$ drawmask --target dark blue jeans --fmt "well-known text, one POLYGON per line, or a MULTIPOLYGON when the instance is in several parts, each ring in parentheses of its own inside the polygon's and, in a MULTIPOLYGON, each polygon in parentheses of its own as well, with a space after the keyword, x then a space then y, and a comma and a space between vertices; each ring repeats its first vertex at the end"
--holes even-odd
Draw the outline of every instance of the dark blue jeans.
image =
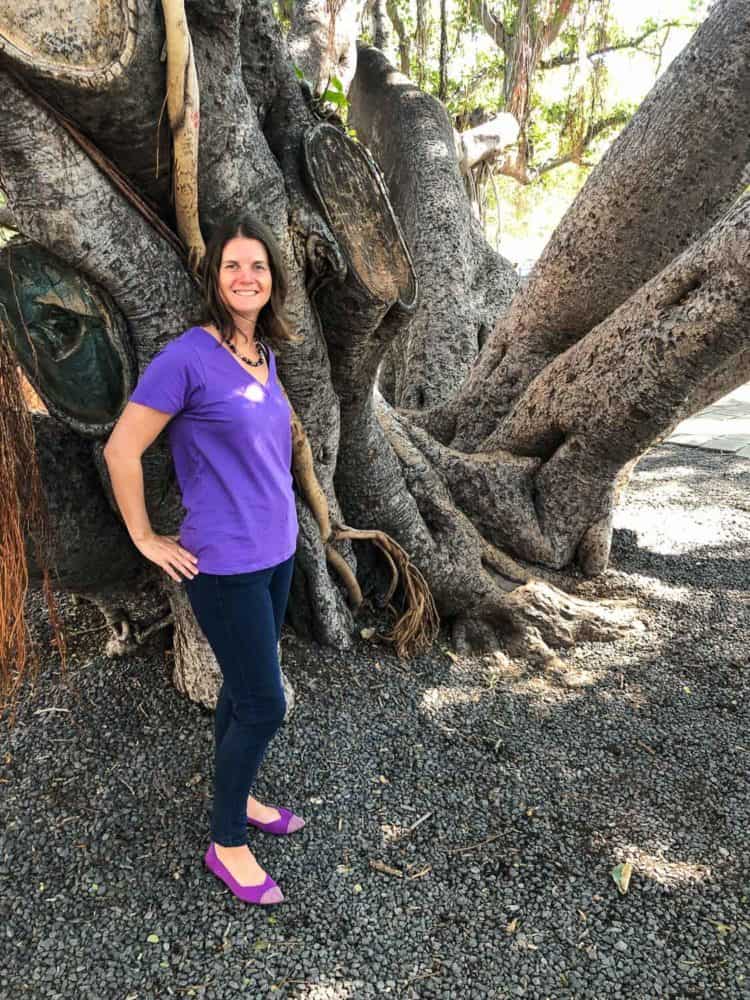
POLYGON ((218 661, 223 677, 215 715, 215 780, 212 840, 222 846, 240 846, 247 842, 246 801, 269 742, 284 720, 286 706, 277 653, 277 647, 291 583, 294 556, 283 563, 260 571, 233 575, 216 575, 201 573, 186 582, 186 590, 198 622, 218 661))

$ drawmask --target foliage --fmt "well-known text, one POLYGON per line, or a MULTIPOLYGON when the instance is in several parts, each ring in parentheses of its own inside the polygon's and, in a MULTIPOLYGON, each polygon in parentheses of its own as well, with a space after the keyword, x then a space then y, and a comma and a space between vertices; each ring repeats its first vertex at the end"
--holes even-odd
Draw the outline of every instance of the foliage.
MULTIPOLYGON (((466 185, 490 240, 521 262, 539 251, 551 229, 584 182, 588 172, 630 118, 656 78, 685 43, 706 13, 707 0, 655 0, 645 18, 633 13, 633 5, 606 0, 512 0, 448 0, 448 84, 444 102, 459 132, 477 126, 505 110, 515 114, 521 129, 517 148, 502 155, 494 154, 474 168, 466 185), (490 38, 487 14, 500 26, 490 38), (529 198, 519 183, 535 190, 529 198)), ((410 73, 423 89, 438 97, 440 78, 439 66, 440 0, 389 0, 389 10, 396 10, 403 25, 401 33, 416 42, 420 25, 424 43, 410 45, 410 73)), ((391 38, 392 55, 395 59, 396 38, 391 38)))

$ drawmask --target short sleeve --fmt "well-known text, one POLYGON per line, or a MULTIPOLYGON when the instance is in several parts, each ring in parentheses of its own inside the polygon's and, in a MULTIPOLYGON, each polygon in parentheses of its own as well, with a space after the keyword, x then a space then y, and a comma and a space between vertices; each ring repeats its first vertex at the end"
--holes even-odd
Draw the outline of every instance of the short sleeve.
POLYGON ((202 384, 202 378, 192 353, 179 339, 165 346, 152 360, 142 374, 129 401, 144 405, 164 413, 175 415, 188 405, 193 394, 202 384))

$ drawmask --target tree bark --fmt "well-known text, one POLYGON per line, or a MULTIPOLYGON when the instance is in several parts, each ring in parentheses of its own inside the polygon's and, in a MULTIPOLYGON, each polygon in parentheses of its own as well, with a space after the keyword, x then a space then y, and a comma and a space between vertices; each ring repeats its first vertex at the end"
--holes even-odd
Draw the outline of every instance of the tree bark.
MULTIPOLYGON (((78 593, 105 592, 114 587, 134 587, 143 575, 144 564, 122 524, 112 510, 102 490, 90 443, 50 416, 34 415, 34 428, 38 461, 43 484, 50 525, 51 563, 54 584, 60 588, 78 593)), ((33 550, 29 547, 29 560, 34 578, 41 579, 41 569, 35 564, 33 550)))
POLYGON ((386 0, 372 0, 371 7, 371 14, 374 46, 384 52, 389 43, 389 36, 387 8, 386 0))

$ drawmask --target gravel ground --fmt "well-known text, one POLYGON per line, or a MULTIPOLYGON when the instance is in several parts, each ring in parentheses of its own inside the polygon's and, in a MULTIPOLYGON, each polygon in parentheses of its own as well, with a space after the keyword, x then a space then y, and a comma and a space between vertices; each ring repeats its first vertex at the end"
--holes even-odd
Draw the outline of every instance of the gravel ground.
POLYGON ((63 602, 72 650, 68 684, 47 668, 0 751, 0 997, 129 1000, 168 997, 397 998, 561 998, 750 997, 749 802, 750 461, 666 445, 644 458, 618 515, 611 571, 588 592, 637 599, 645 629, 611 645, 581 645, 554 678, 495 657, 455 658, 441 641, 430 655, 402 665, 377 644, 361 642, 352 652, 313 651, 287 636, 284 655, 299 698, 297 712, 267 757, 258 795, 297 808, 309 821, 301 835, 276 840, 254 832, 251 844, 287 895, 282 907, 246 908, 202 868, 210 800, 211 715, 179 697, 168 683, 168 657, 158 650, 111 662, 99 654, 96 612, 63 602), (628 859, 635 867, 628 894, 620 895, 610 872, 628 859))

